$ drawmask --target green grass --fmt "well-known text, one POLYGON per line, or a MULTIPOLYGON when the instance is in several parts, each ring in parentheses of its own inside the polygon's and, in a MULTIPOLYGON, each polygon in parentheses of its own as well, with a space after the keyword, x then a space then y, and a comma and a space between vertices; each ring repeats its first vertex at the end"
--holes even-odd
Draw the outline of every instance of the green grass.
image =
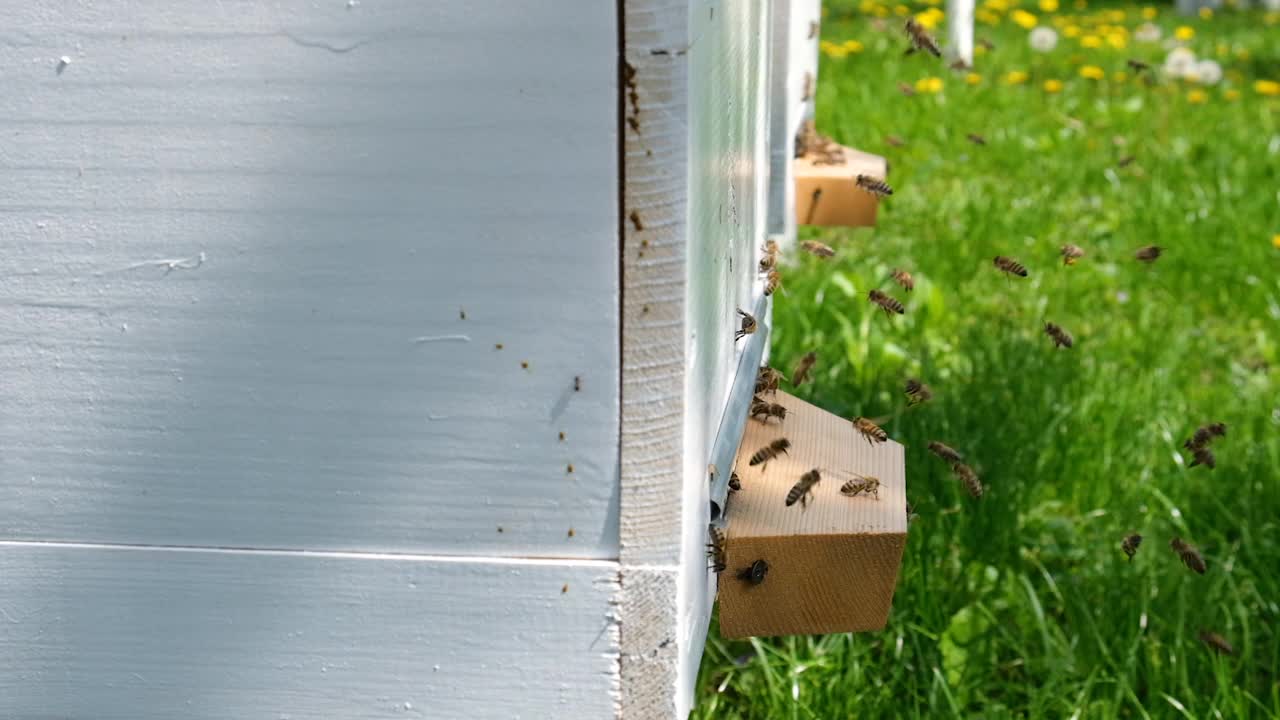
MULTIPOLYGON (((883 205, 877 229, 804 231, 838 248, 835 260, 791 257, 775 313, 774 358, 784 371, 809 348, 820 352, 816 380, 797 393, 840 415, 890 416, 884 427, 907 447, 908 497, 916 508, 889 625, 883 632, 725 642, 712 631, 700 676, 695 718, 1000 717, 1280 717, 1280 252, 1271 239, 1280 232, 1280 101, 1255 92, 1255 79, 1280 80, 1280 25, 1267 25, 1261 12, 1222 11, 1210 21, 1178 19, 1163 5, 1156 21, 1168 38, 1180 23, 1197 30, 1189 46, 1229 71, 1199 105, 1187 100, 1195 86, 1169 79, 1151 86, 1110 77, 1132 56, 1161 64, 1166 51, 1159 44, 1090 50, 1065 37, 1051 54, 1032 53, 1023 30, 1007 20, 977 29, 996 49, 978 59, 976 86, 926 56, 902 56, 901 19, 890 14, 882 32, 851 3, 829 3, 824 41, 861 40, 863 51, 821 61, 818 127, 839 142, 888 156, 896 194, 883 205), (964 450, 982 474, 988 493, 972 501, 924 446, 936 438, 964 450), (1217 447, 1218 469, 1187 468, 1179 447, 1198 423, 1228 422, 1229 434, 1217 447), (1205 577, 1187 571, 1166 544, 1175 533, 1200 546, 1210 565, 1205 577), (901 387, 908 375, 926 379, 938 395, 930 404, 907 411, 901 387), (908 314, 888 320, 864 299, 878 285, 907 302, 908 314), (1031 278, 1009 282, 991 267, 996 254, 1012 255, 1030 267, 1031 278), (1196 640, 1200 627, 1222 633, 1238 654, 1219 658, 1196 640), (1047 318, 1074 333, 1075 348, 1056 351, 1040 328, 1047 318), (943 92, 904 97, 897 85, 941 76, 943 92), (886 281, 893 267, 910 268, 918 284, 909 296, 886 281), (1147 538, 1132 565, 1119 551, 1120 539, 1133 530, 1147 538), (1167 254, 1150 267, 1134 261, 1133 250, 1148 243, 1162 245, 1167 254), (1083 246, 1088 256, 1068 269, 1057 256, 1064 241, 1083 246), (1079 76, 1080 63, 1100 66, 1109 78, 1098 83, 1079 76), (1030 74, 1026 84, 1006 85, 1001 78, 1016 69, 1030 74), (1048 78, 1065 83, 1059 95, 1041 89, 1048 78), (985 148, 964 139, 971 131, 987 137, 985 148), (905 147, 888 147, 885 135, 903 137, 905 147)), ((1141 22, 1138 5, 1110 5, 1126 12, 1130 31, 1141 22)))

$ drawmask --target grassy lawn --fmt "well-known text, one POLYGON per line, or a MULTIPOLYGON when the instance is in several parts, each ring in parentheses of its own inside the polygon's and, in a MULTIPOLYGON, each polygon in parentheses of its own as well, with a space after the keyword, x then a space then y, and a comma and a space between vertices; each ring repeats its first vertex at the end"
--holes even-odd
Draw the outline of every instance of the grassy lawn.
POLYGON ((816 380, 797 394, 841 415, 890 416, 884 428, 907 447, 908 497, 916 508, 889 626, 883 633, 724 642, 711 631, 694 718, 999 717, 1280 717, 1280 116, 1280 100, 1262 80, 1280 81, 1280 16, 1225 9, 1209 18, 1180 18, 1165 4, 1151 20, 1163 33, 1155 44, 1135 41, 1145 5, 1063 6, 1052 13, 1027 0, 1020 7, 1060 35, 1054 51, 1034 52, 1013 3, 986 0, 976 34, 992 43, 969 76, 921 53, 904 57, 905 39, 893 3, 828 1, 818 99, 818 129, 841 142, 889 157, 895 195, 882 205, 877 229, 802 231, 837 248, 834 260, 790 256, 776 309, 775 365, 786 370, 810 348, 819 352, 816 380), (1125 66, 1128 57, 1149 61, 1158 73, 1178 26, 1187 48, 1220 64, 1226 75, 1214 86, 1157 76, 1150 86, 1125 66), (925 447, 933 439, 961 448, 983 476, 987 494, 973 501, 925 447), (1217 469, 1191 468, 1181 446, 1198 424, 1225 421, 1230 433, 1216 444, 1217 469), (1186 570, 1167 543, 1176 534, 1201 548, 1210 567, 1203 577, 1186 570), (872 286, 887 290, 907 303, 907 315, 888 319, 864 299, 872 286), (928 381, 937 397, 907 411, 901 384, 910 375, 928 381), (1012 256, 1030 268, 1030 279, 1008 281, 991 266, 996 254, 1012 256), (1235 647, 1235 656, 1217 656, 1196 638, 1201 628, 1221 633, 1235 647), (1075 335, 1074 349, 1056 349, 1041 329, 1049 319, 1075 335), (887 281, 895 266, 912 270, 917 288, 909 295, 887 281), (1136 530, 1147 539, 1131 564, 1119 549, 1121 538, 1136 530), (1088 256, 1066 268, 1057 253, 1067 241, 1085 248, 1088 256), (1152 243, 1166 250, 1154 265, 1134 261, 1133 250, 1152 243), (965 140, 969 132, 985 136, 985 147, 965 140), (899 91, 901 82, 920 89, 913 97, 899 91))

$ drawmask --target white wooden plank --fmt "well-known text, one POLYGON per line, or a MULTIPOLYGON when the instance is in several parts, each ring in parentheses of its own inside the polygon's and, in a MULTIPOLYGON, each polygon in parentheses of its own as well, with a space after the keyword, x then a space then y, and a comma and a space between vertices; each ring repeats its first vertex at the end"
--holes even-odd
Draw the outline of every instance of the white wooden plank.
POLYGON ((818 60, 819 24, 821 17, 821 0, 774 0, 772 16, 773 26, 771 96, 769 215, 768 232, 775 237, 785 250, 794 247, 796 234, 794 174, 792 170, 796 136, 802 123, 814 116, 819 65, 818 60), (812 84, 810 97, 805 97, 806 80, 812 84))
POLYGON ((619 319, 617 157, 617 16, 613 3, 414 2, 75 0, 52 13, 37 4, 8 2, 0 49, 7 91, 0 96, 0 156, 9 180, 0 202, 0 416, 2 537, 92 542, 611 558, 618 556, 619 319))
POLYGON ((463 562, 413 557, 203 551, 4 543, 0 549, 0 714, 7 718, 87 718, 133 720, 184 718, 547 718, 569 711, 574 718, 616 717, 617 630, 610 604, 617 587, 617 563, 594 560, 561 565, 550 561, 463 562))
POLYGON ((975 0, 948 0, 947 7, 949 48, 948 53, 952 59, 963 61, 967 66, 972 66, 974 55, 974 34, 975 0))

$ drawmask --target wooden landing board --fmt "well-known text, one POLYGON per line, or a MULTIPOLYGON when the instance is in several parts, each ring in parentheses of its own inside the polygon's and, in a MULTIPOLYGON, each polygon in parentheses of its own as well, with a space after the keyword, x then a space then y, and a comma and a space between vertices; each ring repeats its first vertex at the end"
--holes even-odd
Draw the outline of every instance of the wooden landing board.
POLYGON ((165 720, 191 718, 540 718, 567 711, 574 718, 615 718, 617 710, 618 629, 612 605, 617 588, 617 563, 599 561, 484 561, 395 556, 337 555, 0 543, 0 718, 94 718, 100 720, 165 720))
POLYGON ((842 165, 815 165, 811 156, 794 159, 796 221, 801 225, 830 226, 873 226, 876 221, 878 198, 855 187, 855 179, 860 173, 884 180, 889 169, 883 157, 844 147, 846 163, 842 165))
POLYGON ((847 421, 783 392, 765 398, 788 408, 785 422, 749 420, 738 455, 737 468, 743 487, 728 502, 727 571, 720 576, 719 592, 721 633, 728 637, 840 632, 879 629, 887 619, 907 533, 904 448, 894 440, 873 446, 847 421), (803 473, 818 467, 823 475, 806 507, 784 505, 788 492, 803 473), (845 497, 839 490, 851 472, 880 478, 879 500, 865 496, 845 497), (749 458, 761 447, 782 436, 792 441, 790 453, 763 466, 749 467, 749 458), (754 586, 734 576, 757 559, 765 559, 771 567, 764 583, 754 586))

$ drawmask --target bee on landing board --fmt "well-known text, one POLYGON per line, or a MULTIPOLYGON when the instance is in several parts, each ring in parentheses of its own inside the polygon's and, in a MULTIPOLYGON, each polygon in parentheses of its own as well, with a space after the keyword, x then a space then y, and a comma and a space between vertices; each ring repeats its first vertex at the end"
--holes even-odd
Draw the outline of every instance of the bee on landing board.
POLYGON ((784 421, 788 410, 780 404, 766 402, 755 397, 750 407, 750 415, 752 418, 763 417, 762 422, 767 423, 770 417, 774 417, 778 418, 780 422, 784 421))
POLYGON ((824 258, 829 258, 835 256, 835 251, 830 247, 820 242, 812 240, 802 242, 802 248, 807 252, 816 256, 824 258))
POLYGON ((1203 557, 1197 549, 1179 537, 1175 537, 1170 540, 1170 547, 1180 558, 1184 564, 1191 570, 1201 575, 1205 574, 1207 570, 1207 566, 1203 557))
POLYGON ((880 480, 874 477, 861 475, 854 473, 855 477, 847 482, 840 488, 840 492, 844 495, 850 497, 855 497, 863 493, 873 496, 879 501, 878 490, 881 484, 880 480))
POLYGON ((908 406, 912 406, 924 403, 932 399, 933 395, 931 388, 926 384, 915 378, 910 378, 906 381, 905 388, 905 393, 908 399, 908 406))
POLYGON ((807 509, 807 503, 813 494, 813 488, 821 479, 820 472, 816 469, 812 469, 801 476, 795 485, 791 488, 786 497, 785 505, 789 507, 800 501, 803 508, 807 509))
POLYGON ((1011 258, 1003 256, 995 256, 993 263, 996 268, 1010 276, 1014 275, 1025 278, 1029 274, 1026 267, 1011 258))
POLYGON ((1073 337, 1063 328, 1051 322, 1046 322, 1044 326, 1044 330, 1047 335, 1052 338, 1056 347, 1072 348, 1073 344, 1073 337))
POLYGON ((1073 244, 1064 244, 1060 250, 1063 260, 1064 265, 1070 266, 1075 264, 1078 259, 1084 257, 1085 251, 1081 248, 1073 244))
POLYGON ((1163 249, 1159 246, 1152 245, 1142 247, 1135 251, 1135 258, 1139 261, 1147 263, 1153 263, 1161 256, 1163 249))
POLYGON ((767 391, 776 394, 780 381, 785 378, 776 370, 767 366, 762 366, 759 370, 755 387, 755 394, 758 395, 767 391))
POLYGON ((975 498, 980 498, 985 490, 977 474, 969 465, 962 463, 957 463, 952 466, 953 472, 965 487, 968 493, 975 498))
POLYGON ((741 490, 741 479, 735 471, 731 472, 731 476, 728 482, 729 493, 737 492, 741 490))
POLYGON ((710 541, 707 545, 707 556, 710 560, 710 569, 712 569, 718 574, 722 572, 726 569, 725 554, 726 538, 724 530, 714 525, 708 525, 710 541))
POLYGON ((758 585, 764 582, 769 569, 768 563, 762 559, 758 559, 749 566, 738 572, 737 577, 754 585, 758 585))
POLYGON ((757 322, 754 316, 738 308, 737 312, 741 319, 740 329, 735 332, 735 342, 741 339, 747 335, 755 333, 758 327, 757 322))
POLYGON ((893 189, 881 179, 866 175, 860 174, 856 176, 856 186, 862 190, 878 197, 889 196, 893 194, 893 189))
POLYGON ((905 314, 905 307, 900 301, 877 289, 872 289, 868 294, 868 300, 883 309, 887 315, 894 313, 901 314, 905 314))
POLYGON ((1220 634, 1209 631, 1202 628, 1198 633, 1198 639, 1211 649, 1220 654, 1233 655, 1235 650, 1230 643, 1220 634))
POLYGON ((941 57, 942 54, 936 42, 929 34, 924 27, 913 18, 908 17, 905 24, 905 30, 909 38, 911 45, 906 54, 911 54, 919 50, 927 52, 936 57, 941 57))
POLYGON ((763 465, 762 472, 766 469, 768 462, 774 459, 781 454, 789 454, 790 442, 785 438, 780 438, 773 441, 769 444, 760 448, 753 454, 749 460, 749 466, 763 465))
POLYGON ((871 420, 861 416, 854 419, 852 423, 856 430, 862 434, 869 444, 885 443, 888 439, 887 432, 871 420))
POLYGON ((771 270, 776 266, 780 249, 778 243, 774 240, 768 240, 762 247, 762 257, 758 265, 758 272, 762 274, 766 273, 771 270))
POLYGON ((1142 536, 1137 533, 1133 533, 1124 537, 1122 542, 1121 549, 1131 562, 1143 540, 1142 536))
POLYGON ((816 362, 816 351, 811 351, 802 356, 794 368, 791 378, 791 383, 793 387, 798 387, 808 379, 808 375, 816 362))
POLYGON ((928 450, 948 463, 953 465, 963 461, 963 455, 958 451, 943 443, 937 441, 933 441, 928 444, 928 450))
POLYGON ((914 280, 910 272, 900 269, 894 269, 891 274, 891 278, 908 292, 914 291, 914 280))

